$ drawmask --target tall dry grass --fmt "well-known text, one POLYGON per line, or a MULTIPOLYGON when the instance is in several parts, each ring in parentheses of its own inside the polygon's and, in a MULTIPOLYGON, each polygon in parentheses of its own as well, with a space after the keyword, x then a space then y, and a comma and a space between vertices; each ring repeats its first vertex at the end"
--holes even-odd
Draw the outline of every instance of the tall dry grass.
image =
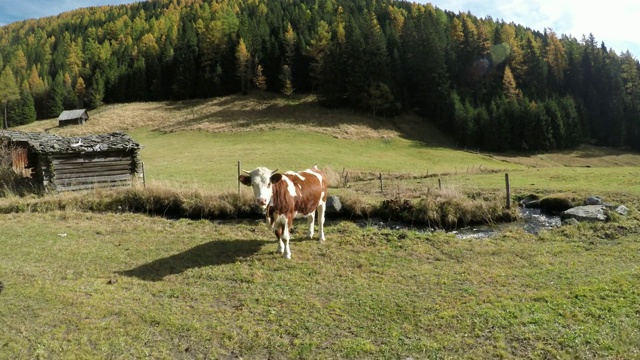
MULTIPOLYGON (((96 190, 92 192, 52 194, 38 197, 34 196, 30 197, 10 196, 0 199, 0 213, 25 212, 44 212, 64 210, 74 210, 98 212, 131 212, 173 218, 208 219, 234 219, 261 218, 262 214, 255 209, 253 195, 247 192, 236 193, 232 192, 214 193, 199 189, 179 189, 158 185, 143 187, 116 190, 96 190)), ((357 193, 346 190, 341 193, 340 198, 342 208, 340 213, 327 215, 328 218, 366 219, 377 218, 387 221, 397 221, 413 225, 427 226, 442 229, 451 229, 476 223, 490 223, 515 220, 516 216, 515 210, 505 210, 498 194, 485 196, 480 198, 452 188, 446 188, 424 194, 409 200, 396 197, 380 201, 364 198, 357 193)))

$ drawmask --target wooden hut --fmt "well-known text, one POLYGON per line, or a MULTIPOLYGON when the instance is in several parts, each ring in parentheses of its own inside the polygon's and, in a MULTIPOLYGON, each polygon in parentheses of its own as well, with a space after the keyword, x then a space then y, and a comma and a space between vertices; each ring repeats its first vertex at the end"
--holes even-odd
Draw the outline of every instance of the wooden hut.
POLYGON ((137 155, 142 146, 137 143, 130 137, 122 132, 78 137, 66 137, 45 133, 30 133, 15 131, 0 131, 0 140, 11 153, 12 165, 15 172, 24 176, 31 178, 33 183, 46 189, 60 192, 67 191, 85 190, 98 188, 125 187, 131 186, 135 177, 138 173, 139 160, 137 155))
POLYGON ((69 125, 82 125, 90 118, 86 109, 77 109, 75 110, 66 110, 61 113, 58 118, 58 126, 61 127, 69 125))

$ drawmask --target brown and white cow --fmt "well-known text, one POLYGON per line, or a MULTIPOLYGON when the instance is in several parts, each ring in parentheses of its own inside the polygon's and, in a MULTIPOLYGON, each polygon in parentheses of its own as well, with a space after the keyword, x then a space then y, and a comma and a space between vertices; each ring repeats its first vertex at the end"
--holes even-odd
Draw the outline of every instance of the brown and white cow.
POLYGON ((328 182, 325 174, 315 166, 313 168, 298 172, 289 171, 282 174, 264 167, 259 167, 250 172, 243 170, 246 175, 239 175, 239 181, 245 185, 253 187, 256 203, 266 215, 267 222, 274 231, 279 243, 278 250, 285 258, 290 259, 291 255, 289 244, 290 232, 294 218, 306 217, 309 226, 307 235, 312 239, 314 232, 315 211, 318 211, 318 229, 320 242, 325 240, 324 227, 328 182))

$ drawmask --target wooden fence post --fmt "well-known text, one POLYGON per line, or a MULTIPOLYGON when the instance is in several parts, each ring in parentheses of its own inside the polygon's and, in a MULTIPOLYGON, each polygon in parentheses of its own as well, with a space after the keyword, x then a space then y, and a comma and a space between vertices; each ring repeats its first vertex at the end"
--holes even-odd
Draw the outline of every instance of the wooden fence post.
POLYGON ((141 162, 141 167, 143 183, 143 188, 146 188, 146 180, 144 166, 144 162, 141 162))
POLYGON ((440 190, 442 189, 441 180, 442 179, 438 178, 438 186, 440 190))
POLYGON ((380 189, 382 194, 384 192, 383 187, 383 180, 382 175, 383 174, 379 173, 380 189))
POLYGON ((241 192, 241 184, 239 179, 241 171, 241 161, 238 161, 237 164, 237 182, 238 192, 238 196, 240 196, 241 192))
POLYGON ((510 189, 509 174, 505 172, 506 195, 506 208, 509 209, 511 208, 510 189))

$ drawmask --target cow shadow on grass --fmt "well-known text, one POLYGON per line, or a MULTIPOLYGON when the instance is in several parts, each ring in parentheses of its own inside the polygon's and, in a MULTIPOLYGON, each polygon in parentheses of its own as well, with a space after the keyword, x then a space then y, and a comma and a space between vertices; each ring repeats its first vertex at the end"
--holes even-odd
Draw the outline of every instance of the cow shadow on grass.
POLYGON ((183 252, 149 262, 132 269, 118 272, 121 275, 138 278, 147 281, 161 281, 167 276, 182 273, 190 269, 211 266, 215 266, 235 263, 238 259, 246 258, 260 251, 263 245, 271 243, 267 241, 251 240, 216 240, 196 246, 183 252))

